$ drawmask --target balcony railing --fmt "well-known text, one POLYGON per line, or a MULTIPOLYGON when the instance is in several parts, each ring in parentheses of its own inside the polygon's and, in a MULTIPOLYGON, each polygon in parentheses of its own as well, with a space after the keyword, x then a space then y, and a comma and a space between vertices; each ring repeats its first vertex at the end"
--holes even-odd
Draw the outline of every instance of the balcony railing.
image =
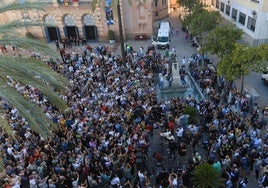
POLYGON ((39 0, 39 2, 44 3, 49 6, 53 6, 53 0, 39 0))
POLYGON ((39 2, 41 2, 47 5, 48 6, 65 6, 63 7, 70 6, 90 6, 91 2, 93 1, 91 0, 39 0, 39 2))
POLYGON ((59 6, 71 6, 75 5, 84 6, 89 6, 92 0, 57 0, 59 6))
POLYGON ((259 0, 250 0, 253 2, 259 3, 259 0))
POLYGON ((89 6, 90 5, 92 0, 79 0, 78 4, 79 2, 79 5, 84 6, 89 6))

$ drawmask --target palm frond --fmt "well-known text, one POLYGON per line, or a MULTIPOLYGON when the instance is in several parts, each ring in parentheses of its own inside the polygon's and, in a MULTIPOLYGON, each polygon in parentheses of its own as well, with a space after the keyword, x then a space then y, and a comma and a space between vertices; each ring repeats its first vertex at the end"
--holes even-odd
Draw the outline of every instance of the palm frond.
POLYGON ((6 1, 5 0, 1 0, 0 13, 0 14, 6 12, 16 10, 29 10, 27 9, 35 10, 46 11, 45 7, 45 3, 40 2, 36 1, 32 2, 26 1, 22 3, 20 3, 16 1, 10 3, 6 3, 6 1))
POLYGON ((39 90, 48 98, 51 103, 56 105, 60 110, 65 110, 67 107, 66 103, 61 99, 55 91, 57 90, 63 92, 67 90, 69 83, 64 77, 51 70, 48 66, 38 61, 25 58, 13 59, 15 58, 8 58, 8 61, 1 61, 7 58, 0 57, 0 69, 2 73, 3 71, 2 77, 10 76, 14 80, 18 82, 23 85, 31 85, 39 90), (16 61, 19 60, 20 62, 16 61))
POLYGON ((23 49, 31 50, 35 52, 41 52, 51 57, 58 58, 60 58, 59 54, 57 53, 46 43, 36 39, 28 38, 21 36, 16 36, 18 37, 6 35, 4 37, 0 38, 0 44, 5 45, 9 45, 16 46, 23 49))
MULTIPOLYGON (((6 172, 4 163, 2 159, 2 157, 0 157, 0 177, 1 181, 6 175, 6 172)), ((0 156, 2 156, 2 152, 0 149, 0 156)))
MULTIPOLYGON (((15 135, 11 127, 8 122, 8 120, 4 117, 4 113, 6 112, 2 111, 4 112, 0 112, 0 125, 2 130, 3 128, 4 132, 5 132, 9 135, 14 139, 15 139, 15 135)), ((1 173, 1 169, 0 167, 0 171, 1 173)))
MULTIPOLYGON (((30 128, 44 138, 49 138, 52 134, 51 129, 57 126, 46 116, 45 111, 42 111, 41 107, 25 98, 21 93, 7 83, 7 76, 9 76, 18 83, 26 85, 28 84, 35 87, 47 97, 50 102, 58 107, 58 109, 64 110, 67 106, 65 102, 60 97, 55 90, 59 90, 63 92, 66 90, 69 83, 63 76, 61 76, 49 68, 49 66, 43 63, 32 60, 28 58, 18 58, 6 57, 0 56, 0 98, 6 101, 18 110, 20 116, 26 119, 30 128)), ((49 24, 41 23, 32 21, 28 22, 18 21, 12 21, 0 25, 0 45, 10 45, 29 50, 50 56, 50 57, 59 58, 59 55, 44 42, 30 38, 26 38, 20 34, 17 28, 39 26, 39 27, 50 26, 49 24)), ((20 4, 18 0, 10 2, 5 0, 0 0, 0 13, 6 13, 10 11, 17 11, 32 10, 45 11, 45 4, 37 1, 26 1, 20 4)), ((4 111, 0 111, 0 127, 10 136, 14 138, 14 134, 7 120, 4 115, 4 111)), ((5 167, 2 159, 1 150, 0 152, 0 180, 5 174, 5 167)))
POLYGON ((51 126, 55 126, 52 121, 47 118, 43 112, 40 107, 39 107, 35 104, 25 99, 22 95, 17 92, 15 88, 14 88, 10 86, 6 85, 1 87, 0 94, 0 98, 4 99, 10 103, 11 105, 16 107, 18 111, 21 116, 27 119, 30 128, 41 135, 45 138, 47 138, 51 136, 51 126))
POLYGON ((16 20, 14 20, 9 22, 3 23, 0 24, 0 32, 3 36, 3 34, 12 35, 18 35, 18 30, 15 29, 19 28, 26 27, 34 27, 38 26, 39 27, 43 27, 47 26, 48 27, 52 27, 56 25, 50 24, 49 24, 42 22, 31 21, 27 22, 16 20))

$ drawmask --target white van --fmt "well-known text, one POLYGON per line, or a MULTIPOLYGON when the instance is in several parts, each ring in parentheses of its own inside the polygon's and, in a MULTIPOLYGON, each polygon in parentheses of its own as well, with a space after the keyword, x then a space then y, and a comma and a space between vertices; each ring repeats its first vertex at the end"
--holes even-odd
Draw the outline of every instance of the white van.
POLYGON ((158 31, 156 40, 153 36, 152 39, 152 45, 157 46, 157 48, 162 49, 169 49, 170 45, 170 26, 169 22, 160 22, 160 25, 158 31))
POLYGON ((266 70, 264 70, 261 76, 261 78, 265 84, 268 84, 268 67, 266 67, 266 70))

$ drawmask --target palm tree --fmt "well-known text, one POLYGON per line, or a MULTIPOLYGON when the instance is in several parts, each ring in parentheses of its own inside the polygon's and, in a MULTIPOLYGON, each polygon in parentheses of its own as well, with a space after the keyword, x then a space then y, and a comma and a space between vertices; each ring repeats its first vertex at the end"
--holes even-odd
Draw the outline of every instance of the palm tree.
MULTIPOLYGON (((124 42, 123 29, 122 20, 121 9, 120 2, 122 2, 122 0, 112 0, 112 4, 113 10, 115 10, 117 11, 118 21, 119 32, 119 36, 121 51, 122 61, 125 62, 125 49, 124 42)), ((96 7, 96 5, 100 5, 104 0, 92 0, 91 5, 92 10, 94 11, 96 7)), ((141 5, 147 1, 145 0, 135 0, 138 4, 139 5, 141 5)), ((129 0, 128 1, 128 2, 131 6, 133 2, 133 0, 129 0)))
POLYGON ((217 188, 223 186, 224 188, 224 180, 220 177, 220 173, 211 165, 207 163, 202 163, 197 166, 196 166, 194 171, 193 174, 193 178, 192 178, 194 186, 197 188, 217 188))
MULTIPOLYGON (((70 83, 65 78, 54 71, 46 64, 36 59, 33 59, 29 57, 18 57, 0 56, 0 104, 7 103, 18 110, 20 116, 26 119, 30 128, 44 138, 49 138, 52 134, 52 128, 56 127, 49 118, 48 119, 41 107, 27 99, 16 86, 20 85, 22 87, 29 85, 33 86, 35 88, 47 98, 49 102, 55 105, 61 111, 67 109, 67 104, 60 97, 60 93, 67 91, 67 87, 70 83)), ((26 37, 21 34, 18 29, 25 27, 25 23, 22 21, 15 20, 0 25, 0 45, 5 46, 14 46, 25 49, 36 51, 48 56, 53 55, 56 57, 55 52, 46 44, 41 41, 26 37)), ((5 0, 0 0, 0 14, 8 13, 8 11, 37 10, 45 11, 42 3, 36 2, 27 2, 20 3, 16 2, 6 3, 5 0)), ((8 118, 3 108, 0 108, 0 129, 15 139, 17 138, 8 122, 8 118)), ((27 22, 29 27, 46 25, 42 23, 27 22)), ((0 159, 0 172, 3 172, 4 168, 3 161, 0 159)))

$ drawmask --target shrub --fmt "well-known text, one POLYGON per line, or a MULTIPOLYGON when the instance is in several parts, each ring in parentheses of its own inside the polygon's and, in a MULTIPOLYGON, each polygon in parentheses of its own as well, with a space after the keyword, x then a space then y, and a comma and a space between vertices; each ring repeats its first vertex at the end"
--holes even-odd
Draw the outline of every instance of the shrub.
POLYGON ((193 172, 193 176, 192 180, 195 187, 200 188, 218 188, 222 186, 224 187, 224 179, 222 178, 221 177, 219 172, 211 165, 207 163, 202 163, 198 165, 193 172))
POLYGON ((190 116, 188 121, 190 125, 191 124, 196 124, 197 122, 198 116, 198 112, 195 108, 191 106, 187 106, 185 109, 184 107, 183 114, 188 114, 190 116))

